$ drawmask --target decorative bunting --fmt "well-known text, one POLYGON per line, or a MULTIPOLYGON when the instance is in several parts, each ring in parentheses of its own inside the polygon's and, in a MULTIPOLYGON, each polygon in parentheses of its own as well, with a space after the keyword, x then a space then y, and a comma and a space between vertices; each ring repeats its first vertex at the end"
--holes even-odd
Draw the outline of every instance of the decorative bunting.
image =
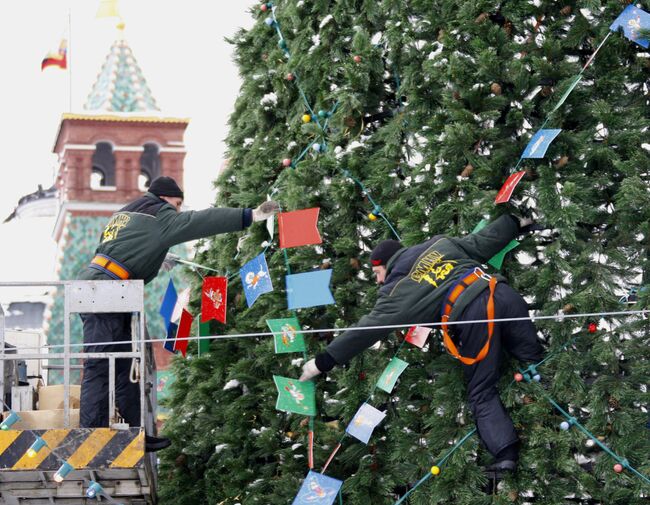
POLYGON ((304 481, 297 495, 291 505, 332 505, 342 485, 342 481, 329 477, 313 471, 310 471, 304 481))
POLYGON ((489 260, 488 259, 488 264, 494 267, 495 269, 500 270, 503 264, 504 259, 506 254, 512 250, 520 245, 519 241, 513 239, 513 240, 508 243, 502 250, 495 255, 489 260))
POLYGON ((350 435, 367 444, 375 427, 383 420, 386 414, 378 410, 372 406, 366 403, 364 403, 359 409, 350 423, 346 428, 346 432, 350 435))
POLYGON ((408 367, 408 363, 396 357, 393 357, 381 375, 377 383, 377 387, 388 393, 391 393, 401 373, 408 367))
POLYGON ((274 335, 275 353, 281 353, 302 352, 306 350, 303 336, 300 332, 301 328, 299 321, 295 316, 290 318, 276 319, 266 320, 267 324, 274 335))
POLYGON ((212 319, 226 323, 227 286, 228 280, 226 277, 205 277, 203 281, 202 290, 201 313, 201 317, 200 321, 203 323, 212 319))
MULTIPOLYGON (((199 339, 198 344, 198 352, 199 356, 206 353, 210 352, 210 339, 199 339)), ((199 336, 210 336, 211 333, 209 320, 208 322, 199 322, 199 336)))
POLYGON ((318 230, 317 224, 320 208, 311 208, 278 214, 279 238, 280 248, 288 248, 322 243, 322 239, 318 230))
POLYGON ((650 45, 650 41, 646 38, 640 38, 640 31, 650 30, 650 14, 630 3, 625 9, 615 20, 610 27, 610 31, 616 31, 621 27, 625 37, 643 47, 647 49, 650 45))
POLYGON ((525 171, 521 171, 510 175, 498 193, 495 200, 496 204, 504 203, 508 202, 515 188, 521 179, 525 175, 525 171))
POLYGON ((534 158, 538 159, 543 158, 552 141, 557 137, 562 130, 560 129, 541 129, 531 138, 521 157, 524 158, 534 158))
POLYGON ((171 322, 174 309, 178 298, 176 290, 174 286, 173 280, 170 278, 168 285, 159 310, 160 315, 163 317, 165 324, 165 328, 169 328, 171 322))
POLYGON ((190 300, 191 294, 191 290, 189 287, 180 291, 172 314, 172 321, 178 321, 182 315, 182 311, 188 307, 190 300))
POLYGON ((332 271, 331 269, 290 275, 286 275, 286 289, 288 301, 288 308, 291 310, 323 305, 334 304, 335 302, 329 287, 332 271))
POLYGON ((178 329, 174 346, 174 351, 180 351, 184 357, 186 357, 188 342, 187 337, 189 337, 191 332, 191 326, 193 321, 193 317, 187 310, 183 309, 178 327, 178 329))
POLYGON ((276 409, 281 411, 297 413, 303 415, 312 416, 316 416, 315 397, 315 386, 313 381, 307 381, 303 382, 293 379, 274 375, 273 378, 278 392, 278 396, 276 404, 276 409))
POLYGON ((425 344, 428 337, 432 330, 430 327, 412 326, 408 331, 405 340, 415 346, 419 348, 423 348, 425 344))
POLYGON ((248 306, 251 307, 260 295, 273 291, 273 288, 266 260, 263 253, 244 265, 240 270, 240 274, 248 306))
POLYGON ((551 112, 552 113, 558 110, 561 106, 566 100, 573 90, 581 80, 583 74, 581 73, 576 76, 573 79, 563 94, 560 98, 558 102, 554 107, 551 112))

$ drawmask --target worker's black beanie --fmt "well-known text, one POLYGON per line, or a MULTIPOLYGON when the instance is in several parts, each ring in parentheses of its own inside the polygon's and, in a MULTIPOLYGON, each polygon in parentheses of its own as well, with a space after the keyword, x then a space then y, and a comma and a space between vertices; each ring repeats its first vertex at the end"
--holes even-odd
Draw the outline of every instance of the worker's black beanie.
POLYGON ((384 240, 377 245, 373 250, 370 257, 372 266, 378 266, 382 265, 385 266, 393 255, 402 247, 401 243, 395 240, 384 240))
POLYGON ((184 193, 173 178, 165 176, 161 176, 152 181, 148 189, 149 192, 157 196, 164 196, 184 198, 184 193))

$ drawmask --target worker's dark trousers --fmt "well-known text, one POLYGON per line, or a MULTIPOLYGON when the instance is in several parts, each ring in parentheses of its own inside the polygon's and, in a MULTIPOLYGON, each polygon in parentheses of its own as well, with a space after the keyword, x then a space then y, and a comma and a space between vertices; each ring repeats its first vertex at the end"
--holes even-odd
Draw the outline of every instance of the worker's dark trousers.
MULTIPOLYGON (((84 370, 81 388, 80 411, 80 427, 107 427, 109 419, 108 404, 109 365, 108 359, 87 359, 84 364, 84 370)), ((92 314, 81 314, 83 324, 84 344, 106 342, 106 345, 84 347, 84 352, 129 352, 132 348, 131 344, 113 345, 109 342, 131 341, 131 314, 125 313, 96 313, 92 314)), ((135 427, 140 425, 140 398, 139 385, 130 382, 129 376, 131 365, 131 359, 116 359, 115 382, 116 403, 119 413, 130 426, 135 427)))
MULTIPOLYGON (((463 365, 469 403, 474 417, 478 433, 491 454, 496 456, 501 450, 519 441, 513 424, 500 399, 497 386, 503 349, 516 358, 525 362, 540 362, 544 353, 537 337, 537 332, 531 320, 495 323, 493 336, 488 354, 484 359, 473 365, 463 365)), ((487 336, 487 323, 450 325, 461 356, 474 358, 486 342, 487 336)), ((495 306, 495 319, 525 317, 529 316, 526 302, 517 292, 505 283, 498 283, 495 290, 494 300, 495 306)), ((490 291, 487 289, 466 307, 459 319, 466 321, 488 319, 486 306, 490 291)))

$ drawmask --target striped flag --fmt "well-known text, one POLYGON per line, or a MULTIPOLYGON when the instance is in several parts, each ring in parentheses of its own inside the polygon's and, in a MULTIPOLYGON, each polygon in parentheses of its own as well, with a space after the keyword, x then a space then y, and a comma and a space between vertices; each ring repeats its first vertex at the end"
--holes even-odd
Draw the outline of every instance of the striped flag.
POLYGON ((67 69, 67 41, 64 37, 61 41, 59 48, 57 52, 49 52, 46 56, 42 61, 41 66, 41 70, 51 66, 55 66, 63 69, 67 69))

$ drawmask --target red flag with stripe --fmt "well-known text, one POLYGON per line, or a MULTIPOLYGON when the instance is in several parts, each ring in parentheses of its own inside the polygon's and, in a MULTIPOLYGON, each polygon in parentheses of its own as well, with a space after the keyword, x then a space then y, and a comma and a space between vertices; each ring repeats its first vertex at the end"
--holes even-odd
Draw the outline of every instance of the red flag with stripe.
POLYGON ((186 339, 190 336, 193 317, 187 310, 183 309, 181 317, 178 325, 178 329, 174 345, 174 351, 180 351, 185 358, 189 341, 186 339))

